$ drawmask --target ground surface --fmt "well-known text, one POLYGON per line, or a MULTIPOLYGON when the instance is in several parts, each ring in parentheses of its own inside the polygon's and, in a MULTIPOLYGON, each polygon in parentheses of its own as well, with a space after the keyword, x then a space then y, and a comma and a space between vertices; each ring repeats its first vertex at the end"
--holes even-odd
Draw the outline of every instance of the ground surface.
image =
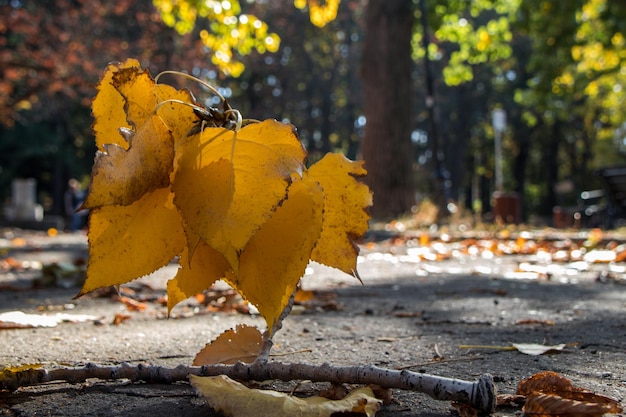
MULTIPOLYGON (((493 375, 499 392, 513 393, 520 380, 542 370, 555 371, 571 379, 575 385, 626 401, 626 338, 624 264, 616 261, 602 264, 547 261, 541 253, 490 256, 472 251, 442 261, 425 252, 419 241, 390 242, 380 239, 364 248, 358 269, 364 284, 322 266, 312 265, 303 280, 304 288, 331 291, 338 295, 328 305, 306 310, 298 307, 275 338, 275 353, 302 352, 278 358, 282 361, 344 365, 375 365, 395 369, 400 368, 471 381, 486 373, 493 375), (467 348, 463 345, 509 346, 513 343, 569 344, 562 352, 533 356, 510 350, 467 348)), ((258 316, 219 312, 205 312, 191 302, 175 308, 173 318, 165 319, 165 307, 155 301, 148 301, 144 312, 129 312, 124 304, 109 297, 72 299, 78 291, 71 282, 41 283, 42 288, 33 288, 33 281, 42 275, 35 263, 33 269, 16 270, 6 267, 0 274, 0 313, 17 310, 37 314, 65 313, 90 315, 98 318, 79 323, 64 323, 48 328, 0 329, 0 366, 41 363, 48 368, 83 365, 89 362, 105 365, 149 363, 170 366, 190 364, 195 354, 219 334, 241 322, 262 326, 262 321, 258 316), (117 313, 131 316, 120 324, 112 324, 117 313)), ((0 394, 0 415, 15 416, 217 416, 186 382, 167 385, 129 384, 122 381, 89 381, 83 384, 52 383, 0 394)), ((12 257, 13 261, 70 262, 87 256, 85 236, 64 234, 54 238, 17 231, 1 240, 2 258, 12 257)), ((376 414, 381 417, 446 416, 455 414, 449 403, 436 401, 416 392, 394 391, 394 401, 376 414)), ((172 265, 143 280, 153 297, 164 294, 165 283, 176 268, 172 265)), ((519 415, 518 409, 499 409, 495 415, 519 415)), ((313 390, 306 383, 297 388, 301 393, 313 390)), ((294 385, 278 384, 278 388, 290 390, 294 385)))

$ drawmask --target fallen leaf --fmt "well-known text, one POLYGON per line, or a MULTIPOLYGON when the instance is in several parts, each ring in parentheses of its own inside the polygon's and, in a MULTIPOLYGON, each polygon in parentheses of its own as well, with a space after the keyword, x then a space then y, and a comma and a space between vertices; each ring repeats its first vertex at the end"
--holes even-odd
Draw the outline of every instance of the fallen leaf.
POLYGON ((114 325, 118 325, 130 319, 132 317, 128 314, 118 313, 116 313, 113 320, 112 324, 114 325))
POLYGON ((297 306, 297 304, 302 304, 310 301, 314 299, 315 295, 315 292, 310 290, 304 290, 300 288, 299 287, 295 294, 294 298, 294 302, 297 306))
POLYGON ((521 319, 516 322, 517 325, 531 325, 538 324, 550 326, 552 326, 556 323, 552 320, 548 320, 528 319, 521 319))
POLYGON ((269 390, 250 389, 239 383, 223 375, 212 377, 200 377, 190 374, 190 380, 192 384, 207 400, 211 407, 229 417, 269 416, 276 417, 330 417, 335 413, 354 413, 371 417, 379 410, 381 401, 375 398, 371 388, 365 387, 354 390, 341 400, 331 400, 321 397, 300 398, 269 390))
POLYGON ((548 394, 534 393, 527 397, 525 404, 522 410, 526 416, 541 417, 599 417, 607 413, 618 414, 622 412, 622 407, 615 403, 582 401, 566 398, 553 394, 548 394))
POLYGON ((538 344, 513 343, 512 346, 516 348, 520 352, 529 355, 534 355, 532 356, 541 355, 550 352, 560 352, 568 345, 564 344, 561 344, 550 346, 538 344))
POLYGON ((196 356, 193 361, 193 366, 198 366, 214 364, 233 364, 239 362, 252 363, 258 356, 261 347, 262 339, 262 335, 256 327, 240 324, 235 329, 231 329, 223 333, 216 339, 204 347, 196 356))
POLYGON ((139 302, 131 298, 124 296, 118 297, 118 301, 122 302, 126 307, 128 311, 133 311, 142 312, 146 310, 147 306, 145 303, 139 302))
POLYGON ((525 414, 538 417, 549 416, 562 416, 571 417, 586 416, 593 417, 608 413, 618 414, 622 412, 622 408, 619 402, 612 398, 596 394, 586 390, 573 386, 570 380, 555 372, 545 371, 534 375, 521 381, 518 386, 516 394, 526 396, 526 402, 523 410, 525 414))
POLYGON ((573 391, 573 386, 570 380, 555 372, 546 371, 535 374, 530 377, 523 379, 518 385, 516 394, 521 395, 529 395, 535 392, 551 393, 559 391, 573 391))

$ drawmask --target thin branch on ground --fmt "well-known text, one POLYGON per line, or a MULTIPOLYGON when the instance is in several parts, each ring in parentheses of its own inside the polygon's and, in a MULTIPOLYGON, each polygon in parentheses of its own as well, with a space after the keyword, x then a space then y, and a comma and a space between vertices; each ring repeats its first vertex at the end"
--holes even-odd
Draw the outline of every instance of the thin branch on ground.
POLYGON ((34 385, 54 381, 65 381, 71 383, 80 383, 92 378, 107 380, 127 379, 133 382, 142 381, 148 383, 169 383, 186 380, 190 374, 200 376, 208 376, 225 375, 233 379, 262 381, 271 380, 293 381, 298 380, 309 380, 315 382, 329 382, 335 384, 374 384, 387 388, 393 388, 420 392, 428 395, 437 400, 458 402, 470 405, 480 412, 490 413, 496 410, 496 391, 492 376, 487 373, 473 382, 402 370, 392 370, 371 366, 340 367, 327 364, 319 365, 274 362, 246 364, 240 362, 233 365, 208 365, 200 367, 180 366, 172 368, 150 365, 137 365, 123 364, 119 366, 99 366, 92 363, 80 368, 32 369, 14 371, 4 370, 0 375, 0 390, 15 390, 20 387, 34 385))

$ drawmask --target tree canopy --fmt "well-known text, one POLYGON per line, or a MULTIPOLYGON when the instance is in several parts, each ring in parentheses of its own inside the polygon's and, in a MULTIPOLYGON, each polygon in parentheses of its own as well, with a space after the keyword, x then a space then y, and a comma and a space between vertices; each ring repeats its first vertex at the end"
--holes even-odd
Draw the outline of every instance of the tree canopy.
MULTIPOLYGON (((88 109, 100 71, 110 62, 135 57, 154 73, 167 69, 182 70, 213 83, 223 95, 252 117, 262 119, 271 117, 294 122, 313 162, 327 150, 338 150, 353 158, 360 156, 364 127, 378 116, 365 109, 364 103, 381 98, 365 94, 362 61, 368 28, 365 19, 368 3, 358 0, 328 1, 305 0, 268 2, 172 0, 104 2, 54 0, 50 2, 0 2, 0 114, 2 197, 8 196, 8 179, 17 176, 37 177, 44 194, 57 197, 67 177, 88 174, 92 156, 88 109)), ((506 109, 508 123, 503 139, 505 189, 521 192, 528 213, 548 213, 557 200, 553 184, 572 177, 577 189, 595 186, 590 171, 597 166, 623 163, 625 113, 620 104, 624 78, 624 21, 626 6, 605 0, 453 1, 426 1, 426 29, 417 2, 411 4, 411 76, 405 114, 402 108, 386 118, 388 126, 399 118, 408 121, 399 140, 407 142, 406 162, 369 175, 389 176, 392 171, 412 178, 408 192, 426 197, 434 192, 434 178, 441 181, 446 199, 472 206, 479 199, 487 208, 493 188, 493 130, 490 112, 495 108, 506 109), (425 57, 432 68, 434 95, 426 98, 425 57), (440 172, 431 172, 434 157, 440 158, 440 172), (423 47, 427 34, 428 56, 423 47)), ((211 105, 211 94, 193 85, 183 84, 211 105)))

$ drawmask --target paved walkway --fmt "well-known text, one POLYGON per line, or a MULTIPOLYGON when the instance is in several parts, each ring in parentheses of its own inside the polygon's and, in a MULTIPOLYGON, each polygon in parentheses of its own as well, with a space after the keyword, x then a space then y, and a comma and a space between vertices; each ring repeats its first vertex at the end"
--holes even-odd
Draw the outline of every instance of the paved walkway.
MULTIPOLYGON (((623 262, 593 263, 582 259, 556 263, 542 255, 494 255, 451 252, 466 250, 457 245, 440 246, 388 241, 366 245, 358 267, 364 284, 328 268, 313 264, 303 279, 304 288, 322 290, 330 294, 314 309, 297 308, 276 336, 274 353, 288 354, 282 361, 347 365, 373 364, 394 369, 401 368, 472 381, 484 373, 492 373, 500 392, 513 392, 521 378, 549 369, 571 378, 576 385, 623 400, 626 396, 626 322, 623 314, 626 303, 623 262), (467 345, 509 346, 513 343, 567 344, 561 353, 531 356, 513 350, 463 348, 467 345)), ((264 322, 255 315, 209 311, 191 299, 175 309, 171 319, 165 319, 165 309, 158 299, 176 267, 172 265, 131 285, 145 300, 145 311, 129 311, 127 305, 109 297, 72 299, 79 289, 55 285, 33 289, 32 282, 41 274, 37 263, 72 262, 85 257, 86 241, 83 235, 62 235, 54 238, 31 236, 13 236, 0 241, 0 248, 16 262, 32 262, 32 267, 0 272, 0 313, 15 310, 49 316, 58 313, 93 316, 91 320, 48 327, 0 330, 0 365, 40 363, 47 367, 80 366, 92 361, 99 364, 148 363, 172 367, 191 362, 196 352, 222 332, 242 322, 262 326, 264 322), (118 315, 129 316, 119 324, 112 324, 118 315)), ((107 381, 90 381, 84 384, 55 383, 21 389, 13 393, 0 393, 0 415, 125 416, 214 415, 188 384, 152 385, 107 381)), ((450 405, 413 392, 395 391, 395 401, 376 414, 380 416, 451 416, 450 405)), ((306 382, 297 389, 305 394, 315 390, 306 382)), ((519 410, 503 409, 497 415, 512 416, 519 410)), ((291 391, 295 384, 274 384, 277 388, 291 391)))

